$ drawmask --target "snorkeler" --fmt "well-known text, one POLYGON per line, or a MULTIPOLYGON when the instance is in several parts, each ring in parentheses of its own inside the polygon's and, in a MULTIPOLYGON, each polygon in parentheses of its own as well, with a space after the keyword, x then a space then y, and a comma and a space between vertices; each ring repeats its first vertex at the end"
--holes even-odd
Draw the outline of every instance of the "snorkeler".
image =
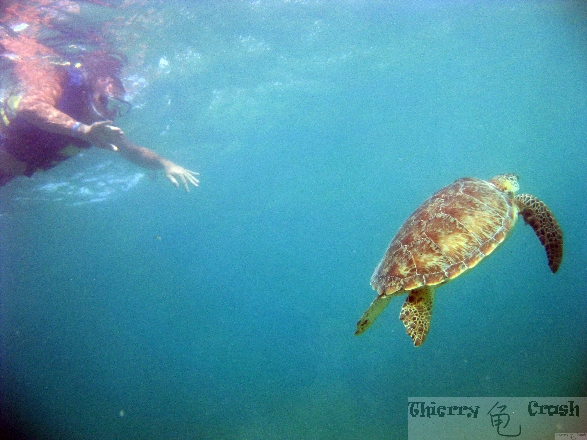
POLYGON ((119 76, 123 63, 121 57, 103 50, 92 50, 70 60, 38 41, 29 29, 22 33, 6 22, 17 13, 22 14, 25 9, 31 17, 40 9, 31 6, 27 8, 19 2, 4 8, 4 16, 0 20, 0 49, 2 57, 1 73, 5 82, 8 78, 9 87, 4 86, 3 100, 0 106, 0 187, 20 175, 30 176, 38 170, 46 170, 75 155, 80 151, 94 146, 119 153, 126 159, 144 168, 164 171, 167 178, 176 186, 182 185, 189 192, 189 185, 198 186, 197 173, 186 169, 158 155, 149 149, 133 144, 112 121, 130 109, 130 104, 124 100, 125 90, 119 76))

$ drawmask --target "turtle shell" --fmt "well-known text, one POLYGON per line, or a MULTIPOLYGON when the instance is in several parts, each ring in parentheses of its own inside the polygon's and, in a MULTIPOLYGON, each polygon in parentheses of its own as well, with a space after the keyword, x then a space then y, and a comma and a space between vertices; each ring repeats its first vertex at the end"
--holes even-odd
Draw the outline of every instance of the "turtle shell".
POLYGON ((517 220, 517 211, 512 194, 499 189, 490 182, 474 178, 461 178, 438 191, 422 204, 404 223, 390 244, 383 258, 377 267, 371 279, 372 286, 381 295, 390 295, 398 291, 408 291, 424 285, 436 285, 447 282, 472 268, 493 251, 502 243, 517 220))

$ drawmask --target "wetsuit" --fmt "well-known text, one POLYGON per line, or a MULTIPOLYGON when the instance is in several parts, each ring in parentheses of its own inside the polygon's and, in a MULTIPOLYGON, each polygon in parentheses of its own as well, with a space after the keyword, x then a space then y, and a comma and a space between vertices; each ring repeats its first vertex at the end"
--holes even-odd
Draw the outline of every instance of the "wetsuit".
MULTIPOLYGON (((18 160, 27 164, 27 168, 24 174, 29 177, 37 170, 46 170, 75 155, 82 149, 90 148, 90 144, 75 137, 52 133, 39 128, 19 117, 17 112, 19 96, 10 96, 2 101, 2 116, 0 124, 0 149, 18 160)), ((89 97, 79 68, 70 67, 66 69, 65 83, 62 96, 56 108, 78 121, 89 123, 95 122, 95 117, 91 118, 88 110, 89 104, 89 97)), ((15 176, 3 174, 0 169, 0 185, 4 185, 15 176)))

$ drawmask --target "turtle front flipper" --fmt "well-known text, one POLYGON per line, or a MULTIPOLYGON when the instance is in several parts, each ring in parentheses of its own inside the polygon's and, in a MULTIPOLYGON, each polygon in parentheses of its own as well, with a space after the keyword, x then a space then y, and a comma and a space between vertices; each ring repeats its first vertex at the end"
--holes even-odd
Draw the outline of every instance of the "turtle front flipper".
POLYGON ((562 231, 557 221, 552 213, 549 209, 541 200, 534 196, 527 194, 520 194, 515 197, 516 204, 518 205, 519 213, 524 219, 526 223, 532 227, 546 251, 550 268, 553 273, 556 273, 562 260, 563 252, 563 238, 562 231))
POLYGON ((369 328, 374 321, 378 316, 385 308, 388 304, 392 296, 390 295, 379 295, 372 303, 369 308, 365 312, 360 319, 357 324, 355 335, 359 335, 369 328))
POLYGON ((415 346, 420 346, 425 340, 429 330, 433 304, 434 296, 434 288, 431 286, 423 286, 413 290, 409 293, 407 298, 402 307, 399 318, 405 324, 406 332, 412 339, 415 346))

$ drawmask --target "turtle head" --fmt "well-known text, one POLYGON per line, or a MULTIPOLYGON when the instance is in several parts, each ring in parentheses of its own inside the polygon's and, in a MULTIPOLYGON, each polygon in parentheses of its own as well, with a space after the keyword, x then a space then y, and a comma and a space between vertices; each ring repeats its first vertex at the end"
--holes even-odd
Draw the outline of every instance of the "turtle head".
POLYGON ((519 176, 513 173, 504 174, 498 175, 492 178, 489 182, 494 185, 500 190, 507 193, 513 194, 519 190, 519 186, 518 182, 519 176))

